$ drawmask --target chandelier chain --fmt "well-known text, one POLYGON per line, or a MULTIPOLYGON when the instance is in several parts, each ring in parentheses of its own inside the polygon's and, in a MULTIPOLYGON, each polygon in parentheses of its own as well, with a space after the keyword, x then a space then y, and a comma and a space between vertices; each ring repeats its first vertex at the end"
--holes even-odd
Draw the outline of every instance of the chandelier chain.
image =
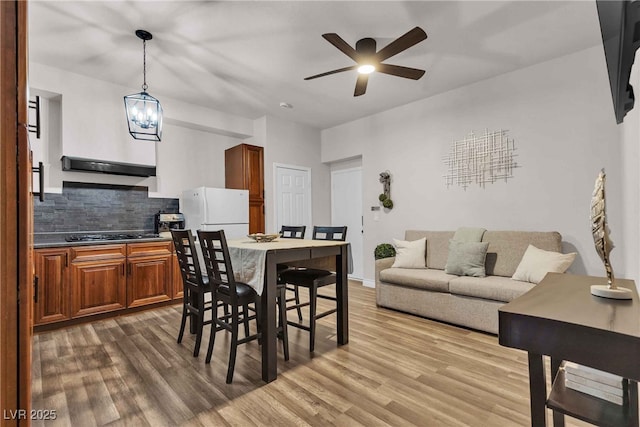
POLYGON ((148 86, 146 82, 146 40, 143 40, 143 82, 142 88, 145 93, 148 87, 148 86))

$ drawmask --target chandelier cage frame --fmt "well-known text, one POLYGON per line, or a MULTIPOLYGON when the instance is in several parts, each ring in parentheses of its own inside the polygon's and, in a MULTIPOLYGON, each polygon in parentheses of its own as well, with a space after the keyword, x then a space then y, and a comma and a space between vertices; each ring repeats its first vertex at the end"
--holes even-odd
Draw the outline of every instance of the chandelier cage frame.
POLYGON ((137 30, 134 34, 143 41, 143 77, 142 92, 125 96, 124 101, 128 127, 129 132, 134 139, 154 141, 160 142, 162 137, 163 113, 163 109, 158 99, 150 95, 147 91, 148 86, 146 80, 146 41, 152 40, 152 34, 144 30, 137 30))

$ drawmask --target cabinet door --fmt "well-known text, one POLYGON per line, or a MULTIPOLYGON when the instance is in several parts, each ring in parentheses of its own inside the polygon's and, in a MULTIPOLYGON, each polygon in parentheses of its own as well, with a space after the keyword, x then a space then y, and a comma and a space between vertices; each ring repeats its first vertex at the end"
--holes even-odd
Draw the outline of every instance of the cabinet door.
POLYGON ((247 188, 249 191, 249 200, 264 200, 264 186, 263 157, 263 147, 246 145, 246 162, 247 168, 245 172, 248 179, 247 184, 248 184, 247 188))
POLYGON ((55 248, 57 249, 39 249, 34 251, 34 255, 35 273, 38 279, 34 307, 34 324, 37 325, 66 320, 71 319, 70 306, 70 294, 68 276, 68 269, 69 253, 67 249, 55 248))
POLYGON ((264 201, 249 201, 249 233, 264 233, 265 231, 264 201))
POLYGON ((173 298, 178 299, 183 297, 183 283, 182 276, 178 262, 178 258, 176 254, 173 254, 172 259, 172 278, 173 298))
POLYGON ((172 257, 171 253, 166 255, 134 258, 130 258, 128 262, 127 297, 128 307, 135 307, 170 300, 173 293, 171 277, 172 257))
POLYGON ((111 259, 81 262, 72 262, 71 266, 72 286, 72 317, 79 317, 126 308, 126 290, 125 257, 117 259, 111 259))

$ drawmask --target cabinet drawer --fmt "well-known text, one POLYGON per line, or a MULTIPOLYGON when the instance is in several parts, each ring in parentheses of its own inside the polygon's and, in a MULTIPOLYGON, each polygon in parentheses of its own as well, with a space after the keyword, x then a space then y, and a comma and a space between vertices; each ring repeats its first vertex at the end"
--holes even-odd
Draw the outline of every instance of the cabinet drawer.
POLYGON ((126 244, 117 244, 115 245, 80 246, 71 248, 71 259, 73 263, 93 261, 98 260, 126 258, 126 244))
POLYGON ((173 253, 172 241, 163 241, 161 242, 153 242, 135 243, 127 244, 127 256, 130 257, 146 256, 163 255, 169 255, 173 253))

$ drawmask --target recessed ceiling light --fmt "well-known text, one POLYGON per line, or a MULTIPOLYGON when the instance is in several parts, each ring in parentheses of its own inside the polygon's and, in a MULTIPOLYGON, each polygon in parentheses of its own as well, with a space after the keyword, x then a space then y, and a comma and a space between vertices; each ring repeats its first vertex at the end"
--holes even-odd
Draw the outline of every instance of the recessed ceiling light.
POLYGON ((280 102, 280 107, 286 109, 293 109, 293 105, 289 103, 285 102, 280 102))

